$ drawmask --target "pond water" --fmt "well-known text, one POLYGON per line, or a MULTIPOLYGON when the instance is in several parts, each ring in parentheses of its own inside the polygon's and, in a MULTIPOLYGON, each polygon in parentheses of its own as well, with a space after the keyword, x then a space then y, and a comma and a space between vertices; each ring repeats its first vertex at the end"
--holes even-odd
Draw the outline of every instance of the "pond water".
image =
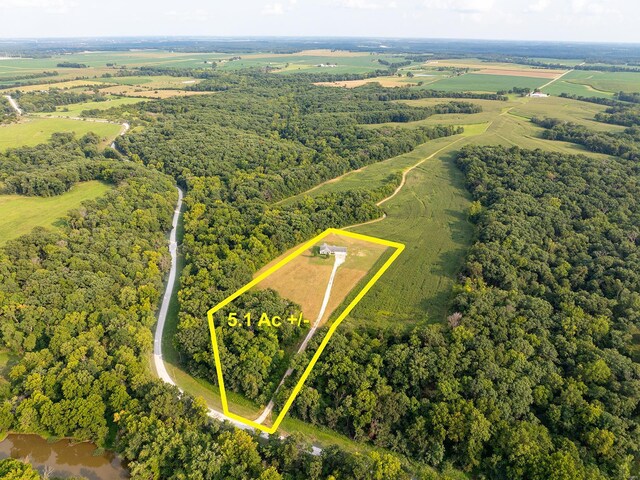
POLYGON ((117 456, 111 452, 106 452, 102 455, 94 456, 93 452, 97 449, 95 445, 87 442, 74 444, 68 440, 63 440, 53 443, 49 443, 44 439, 36 435, 16 434, 10 434, 0 444, 0 459, 11 457, 22 460, 26 460, 42 473, 46 466, 52 468, 51 476, 67 477, 78 476, 85 477, 90 480, 112 480, 129 478, 128 473, 117 456))

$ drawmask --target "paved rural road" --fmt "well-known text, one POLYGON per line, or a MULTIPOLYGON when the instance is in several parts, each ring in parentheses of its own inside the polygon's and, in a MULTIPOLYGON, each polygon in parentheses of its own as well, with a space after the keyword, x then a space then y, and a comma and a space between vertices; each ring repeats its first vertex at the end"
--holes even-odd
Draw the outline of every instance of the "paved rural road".
MULTIPOLYGON (((334 265, 326 288, 325 293, 321 307, 317 317, 298 350, 297 354, 301 353, 305 350, 308 343, 315 333, 323 317, 327 307, 335 277, 338 267, 344 263, 346 259, 346 253, 336 253, 334 257, 334 265)), ((274 400, 272 398, 260 416, 255 421, 256 423, 261 424, 265 421, 267 417, 271 412, 274 406, 274 400)), ((282 386, 287 378, 293 373, 293 368, 288 368, 274 393, 274 397, 282 386)))
POLYGON ((19 116, 23 113, 15 99, 14 99, 9 95, 4 95, 7 99, 9 102, 12 108, 16 111, 19 116))
MULTIPOLYGON (((169 247, 171 258, 171 267, 160 309, 158 315, 158 319, 154 337, 153 361, 159 378, 169 384, 177 387, 181 393, 185 393, 172 379, 167 370, 163 359, 162 350, 162 346, 163 334, 172 293, 174 291, 177 272, 177 228, 181 212, 183 195, 183 191, 178 186, 178 199, 172 222, 172 227, 169 239, 169 247)), ((245 430, 254 431, 254 428, 227 416, 223 413, 209 407, 208 414, 211 417, 221 421, 228 421, 236 427, 245 430)), ((312 445, 311 455, 318 456, 323 452, 321 448, 312 445)), ((264 438, 270 437, 265 432, 259 435, 264 438)))
MULTIPOLYGON (((172 227, 169 239, 169 247, 171 258, 171 267, 162 303, 158 315, 158 319, 154 339, 154 347, 153 354, 154 364, 159 378, 170 385, 177 386, 167 371, 162 354, 162 338, 172 294, 175 287, 177 264, 177 227, 181 212, 183 195, 183 191, 178 187, 178 200, 172 222, 172 227)), ((250 427, 225 416, 222 412, 217 411, 213 409, 209 409, 209 416, 222 420, 226 420, 240 428, 251 429, 250 427)), ((182 389, 178 388, 183 393, 182 389)))

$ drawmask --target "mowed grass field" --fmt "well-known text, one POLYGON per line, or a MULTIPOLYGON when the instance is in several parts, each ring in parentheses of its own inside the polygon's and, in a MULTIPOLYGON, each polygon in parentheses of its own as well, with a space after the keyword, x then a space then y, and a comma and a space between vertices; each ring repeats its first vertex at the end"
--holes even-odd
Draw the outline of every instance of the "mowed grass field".
POLYGON ((405 250, 351 313, 348 324, 387 326, 404 326, 442 320, 451 301, 451 288, 473 238, 473 228, 466 218, 470 197, 464 187, 464 175, 453 165, 453 152, 445 151, 426 161, 408 174, 404 185, 397 195, 383 205, 387 217, 382 220, 353 228, 355 232, 400 242, 406 245, 405 250))
POLYGON ((76 120, 64 118, 29 118, 23 120, 19 123, 4 125, 0 126, 0 151, 4 151, 9 148, 24 146, 33 146, 47 141, 53 133, 60 132, 74 132, 77 136, 81 136, 89 132, 94 132, 105 140, 105 144, 117 136, 120 131, 121 126, 117 124, 102 122, 95 122, 76 120))
MULTIPOLYGON (((351 313, 346 325, 408 326, 433 321, 442 321, 446 318, 452 297, 452 287, 463 264, 466 253, 474 238, 474 227, 466 220, 470 198, 465 187, 463 175, 454 164, 455 152, 467 144, 518 146, 525 148, 540 148, 551 151, 586 154, 605 160, 607 156, 588 152, 580 146, 564 142, 548 141, 539 137, 543 130, 528 121, 531 116, 555 117, 584 124, 604 130, 620 129, 621 127, 599 124, 590 120, 603 106, 554 97, 544 98, 515 97, 507 102, 480 100, 470 100, 483 106, 483 112, 469 115, 459 114, 434 115, 425 120, 403 125, 455 124, 465 126, 465 134, 436 140, 423 144, 410 153, 377 163, 335 179, 299 196, 338 192, 360 187, 383 184, 390 173, 402 171, 422 161, 420 165, 406 174, 406 183, 396 196, 381 205, 387 218, 367 224, 354 227, 352 231, 404 243, 407 248, 351 313)), ((434 105, 447 99, 424 99, 406 102, 415 105, 434 105)))
POLYGON ((566 82, 575 84, 586 85, 596 91, 613 93, 621 91, 630 92, 636 92, 640 91, 640 73, 626 72, 605 72, 582 70, 574 70, 566 75, 561 79, 566 82))
POLYGON ((29 197, 17 195, 0 195, 0 245, 4 245, 7 241, 28 233, 36 226, 55 228, 60 225, 61 218, 69 211, 80 206, 83 201, 94 199, 106 193, 111 187, 107 184, 97 181, 81 182, 74 186, 67 192, 61 195, 52 197, 29 197))
POLYGON ((61 107, 57 107, 56 112, 45 112, 33 114, 40 117, 78 117, 86 110, 105 110, 119 106, 138 103, 146 100, 141 98, 119 97, 113 96, 104 101, 96 102, 87 102, 72 104, 61 107))
MULTIPOLYGON (((301 306, 305 318, 313 324, 317 318, 319 314, 334 262, 334 256, 327 257, 314 255, 312 249, 302 253, 261 281, 255 288, 260 289, 272 289, 276 291, 283 297, 288 299, 301 306)), ((346 260, 337 270, 327 306, 321 321, 321 325, 327 320, 332 312, 336 309, 359 282, 370 271, 382 254, 386 251, 387 247, 374 243, 337 234, 331 234, 314 246, 318 247, 323 243, 346 247, 348 250, 346 260)), ((278 258, 259 271, 258 275, 287 256, 291 251, 295 251, 296 247, 278 258)), ((277 315, 282 312, 272 312, 277 315)))
POLYGON ((429 88, 436 90, 443 90, 459 92, 463 91, 490 92, 494 93, 503 90, 509 90, 514 87, 535 89, 540 87, 549 81, 549 79, 516 75, 503 75, 483 74, 469 73, 463 75, 445 78, 429 84, 429 88))

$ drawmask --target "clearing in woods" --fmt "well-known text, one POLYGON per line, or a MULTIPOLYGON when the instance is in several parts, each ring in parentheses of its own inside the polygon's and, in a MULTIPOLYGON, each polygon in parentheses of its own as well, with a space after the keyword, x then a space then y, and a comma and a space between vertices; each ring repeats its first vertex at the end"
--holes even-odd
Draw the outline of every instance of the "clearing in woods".
MULTIPOLYGON (((473 226, 466 218, 471 199, 465 187, 464 177, 454 164, 455 151, 468 144, 518 146, 524 148, 540 148, 550 151, 588 155, 607 160, 607 155, 591 153, 580 146, 566 142, 543 140, 540 135, 543 129, 528 121, 533 116, 558 118, 584 124, 601 131, 620 130, 625 128, 594 122, 592 117, 607 106, 556 97, 540 98, 516 97, 508 101, 468 100, 483 107, 483 111, 475 114, 450 114, 434 115, 425 120, 401 124, 405 127, 441 124, 464 125, 465 134, 430 141, 405 154, 354 171, 295 197, 313 196, 347 191, 364 186, 379 186, 388 182, 389 174, 407 170, 420 162, 419 166, 406 173, 406 182, 398 194, 382 205, 386 217, 375 222, 353 227, 355 232, 399 241, 406 245, 405 252, 347 318, 347 325, 364 325, 373 322, 377 325, 390 327, 403 326, 410 328, 418 323, 444 321, 452 298, 452 288, 474 236, 473 226), (402 290, 402 300, 396 295, 402 290)), ((412 105, 428 106, 444 102, 448 99, 423 99, 406 102, 412 105)))
POLYGON ((263 269, 252 281, 209 310, 208 319, 223 412, 229 417, 268 433, 275 433, 332 335, 341 322, 379 279, 405 248, 402 244, 364 235, 333 229, 329 229, 263 269), (253 317, 252 327, 264 313, 271 319, 278 318, 279 322, 294 321, 296 317, 300 319, 298 325, 308 330, 298 349, 304 349, 307 342, 333 311, 372 269, 379 259, 388 249, 394 250, 391 254, 332 323, 327 333, 294 388, 291 395, 271 425, 264 425, 230 411, 226 396, 223 371, 219 352, 218 337, 224 338, 224 328, 250 328, 246 314, 251 313, 253 317), (233 302, 244 293, 255 288, 274 288, 282 297, 292 300, 300 305, 304 312, 237 312, 237 321, 233 317, 233 302), (325 244, 347 248, 346 252, 332 254, 325 258, 318 254, 318 248, 325 244), (297 269, 302 269, 302 276, 298 275, 297 269), (268 280, 272 274, 276 280, 268 280), (290 263, 295 266, 287 268, 290 263))
POLYGON ((119 133, 122 127, 118 124, 105 122, 86 121, 63 118, 38 118, 31 117, 22 120, 18 123, 9 124, 0 126, 0 152, 12 147, 33 146, 48 141, 52 134, 60 132, 74 132, 77 137, 81 136, 89 132, 94 132, 100 137, 104 139, 103 144, 105 146, 113 140, 119 133))
MULTIPOLYGON (((301 306, 305 318, 316 318, 322 304, 325 291, 320 286, 327 285, 334 264, 332 256, 322 256, 313 250, 321 245, 317 244, 302 253, 267 277, 254 288, 259 289, 272 289, 276 291, 283 297, 288 299, 301 306)), ((329 234, 322 241, 330 245, 345 246, 348 251, 346 259, 337 272, 333 285, 327 308, 321 320, 321 325, 325 322, 331 312, 335 310, 354 287, 369 271, 388 247, 384 245, 377 244, 357 238, 347 237, 343 235, 329 234)), ((259 271, 256 278, 288 256, 284 254, 259 271)))
POLYGON ((80 206, 84 201, 96 199, 109 191, 111 187, 107 184, 97 181, 89 181, 76 184, 67 192, 59 196, 47 197, 32 197, 17 195, 0 195, 0 245, 4 245, 7 241, 28 233, 36 226, 51 228, 57 228, 63 224, 62 218, 69 211, 80 206))
POLYGON ((126 97, 108 96, 107 100, 101 101, 84 102, 57 107, 55 112, 40 112, 31 114, 40 117, 80 117, 83 111, 90 110, 106 110, 110 108, 118 107, 124 105, 139 103, 146 100, 139 98, 130 98, 126 97))

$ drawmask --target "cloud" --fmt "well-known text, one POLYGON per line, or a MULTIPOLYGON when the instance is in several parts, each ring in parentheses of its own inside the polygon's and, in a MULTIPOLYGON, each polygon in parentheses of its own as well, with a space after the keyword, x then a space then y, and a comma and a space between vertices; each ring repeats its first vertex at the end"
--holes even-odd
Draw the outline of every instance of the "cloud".
POLYGON ((539 13, 544 11, 548 9, 548 8, 551 4, 551 0, 538 0, 534 3, 530 4, 527 10, 528 12, 539 13))
POLYGON ((192 9, 190 10, 172 10, 165 13, 166 16, 175 18, 181 21, 190 22, 201 22, 208 21, 208 12, 203 9, 192 9))
POLYGON ((284 7, 282 3, 269 3, 264 6, 261 13, 264 15, 280 15, 284 14, 284 7))
POLYGON ((0 3, 0 8, 13 8, 38 9, 50 13, 62 13, 66 12, 73 7, 76 7, 78 4, 76 0, 2 0, 0 3))
POLYGON ((333 4, 345 8, 361 10, 377 10, 393 8, 397 8, 397 2, 394 0, 386 2, 379 3, 368 0, 334 0, 333 4))
POLYGON ((446 10, 458 13, 469 14, 487 13, 494 9, 495 5, 495 0, 425 0, 424 4, 426 7, 431 9, 446 10))

